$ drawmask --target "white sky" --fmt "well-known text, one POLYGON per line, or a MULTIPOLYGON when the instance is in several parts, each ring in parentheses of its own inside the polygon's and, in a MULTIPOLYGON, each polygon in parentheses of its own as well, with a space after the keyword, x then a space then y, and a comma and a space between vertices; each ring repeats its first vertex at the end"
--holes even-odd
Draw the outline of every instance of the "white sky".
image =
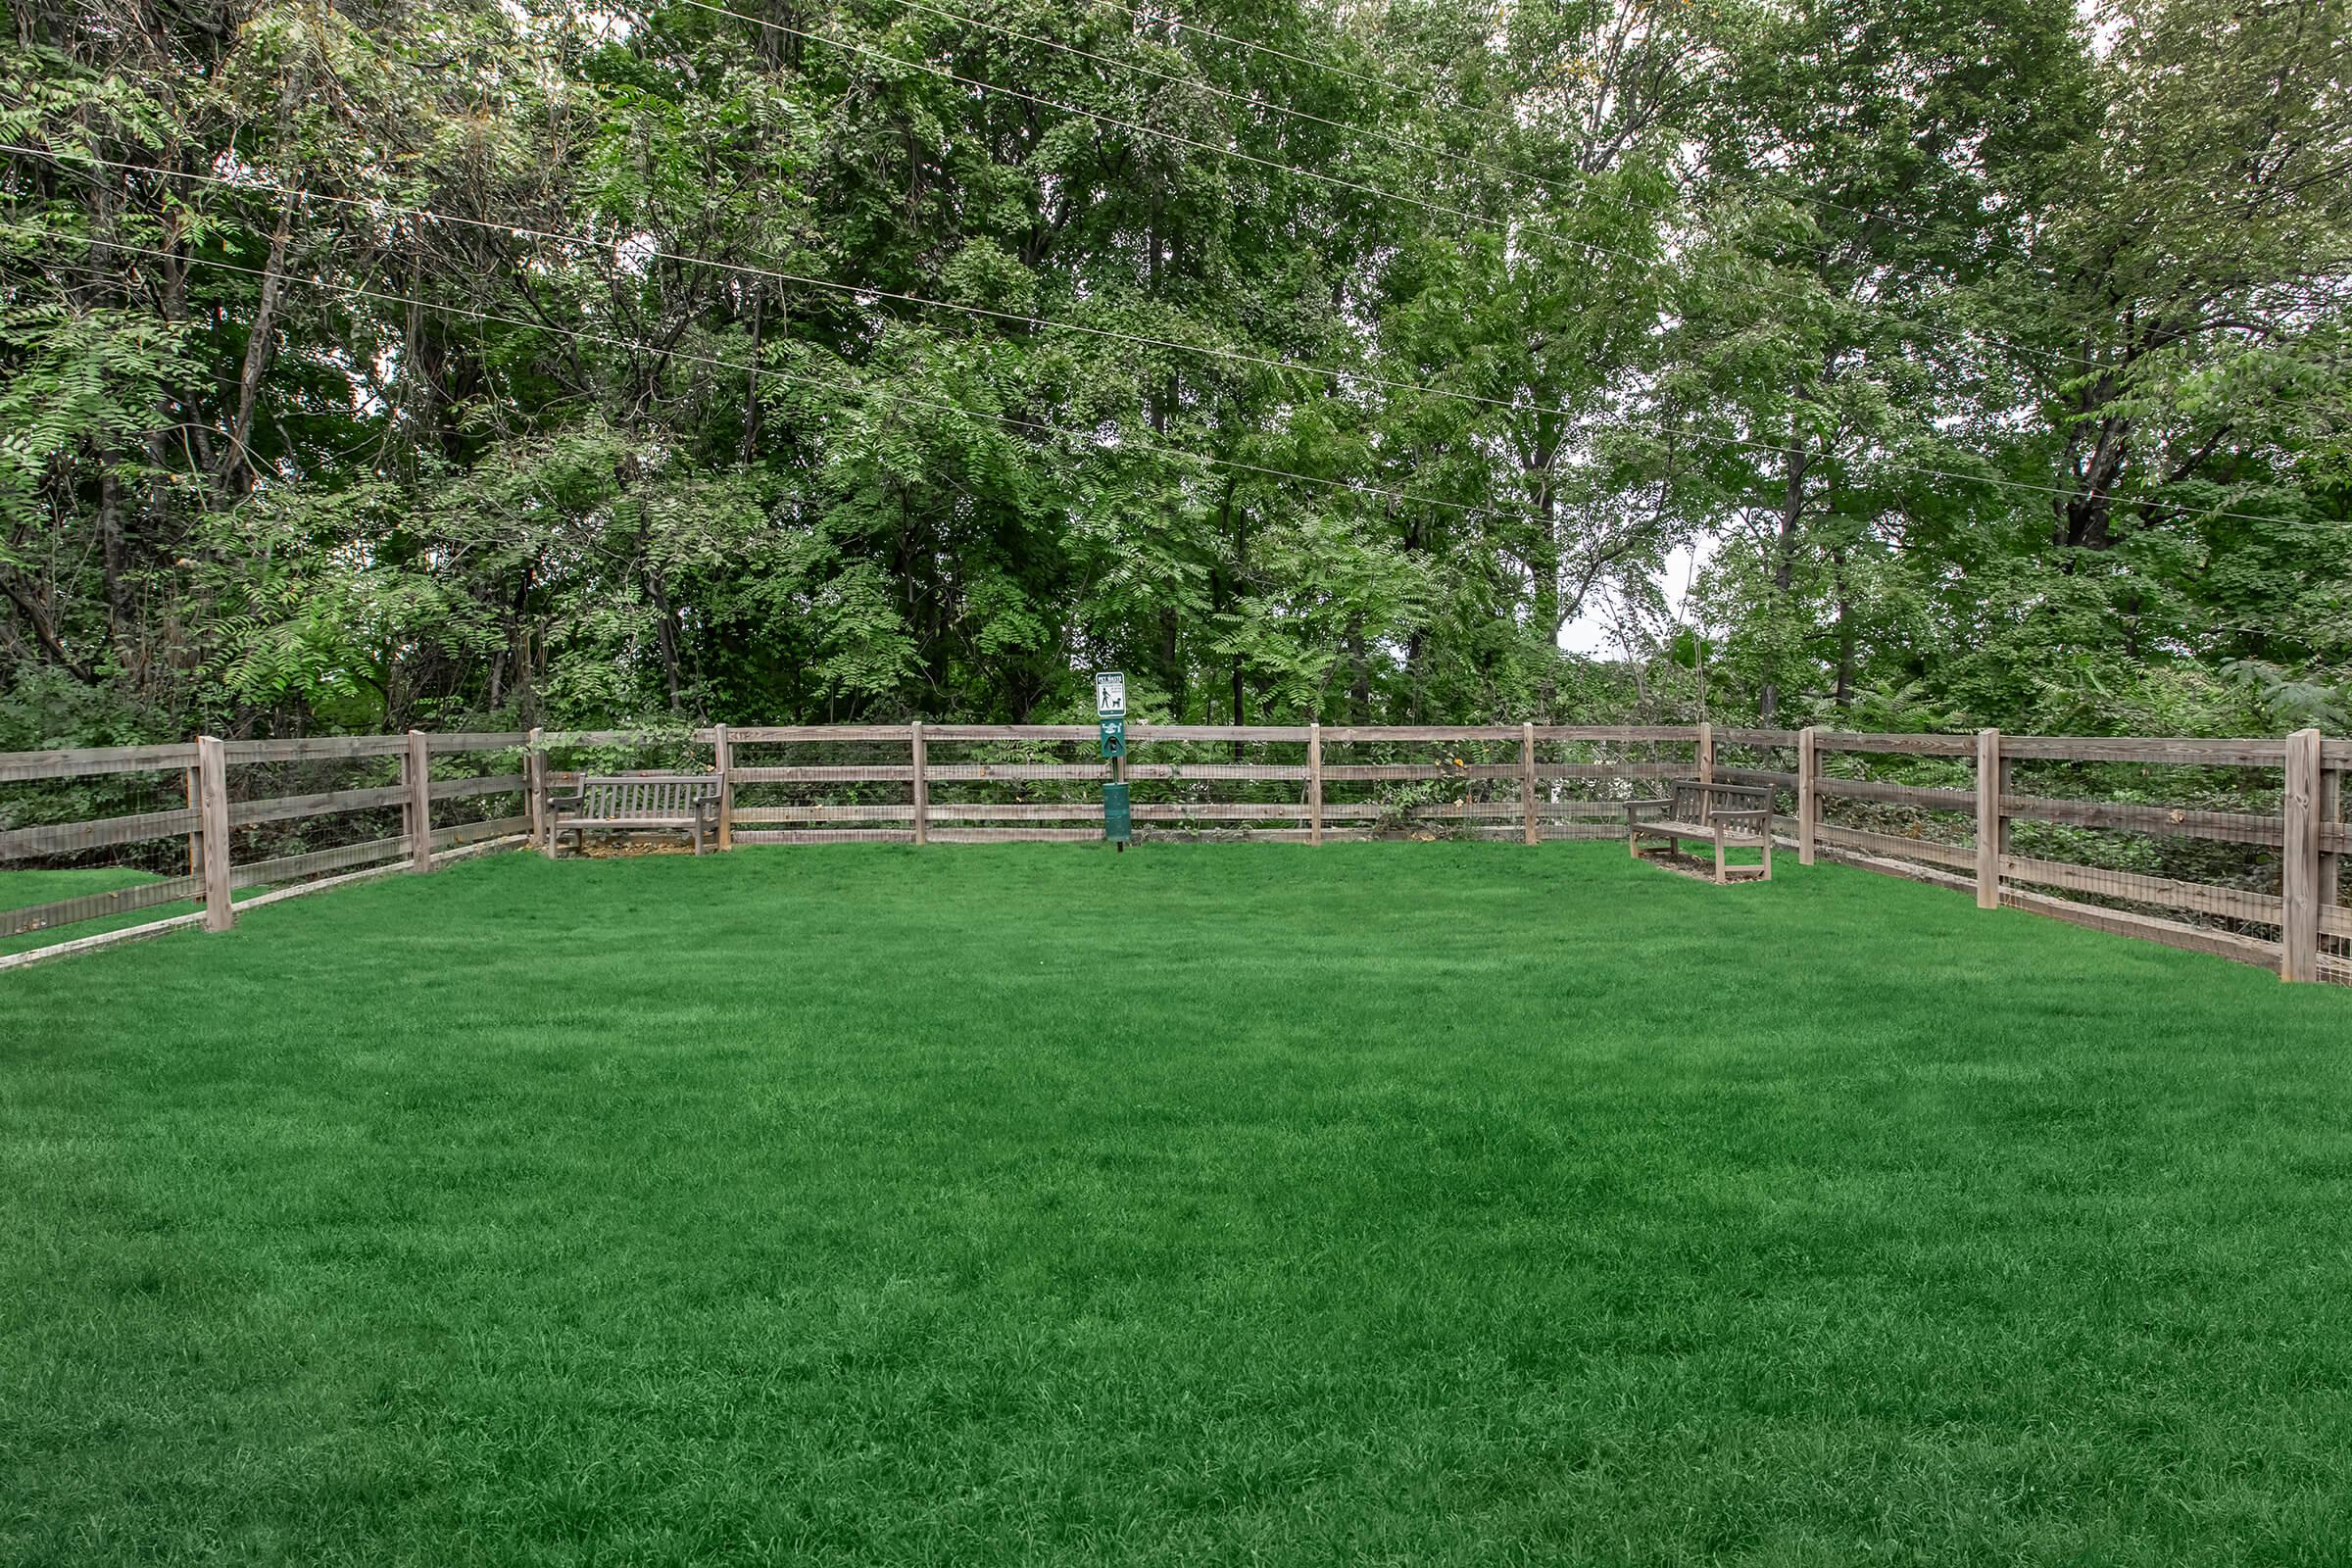
MULTIPOLYGON (((1599 595, 1589 596, 1583 613, 1563 627, 1558 644, 1563 650, 1586 657, 1622 657, 1623 650, 1612 644, 1615 604, 1599 595)), ((1672 552, 1655 579, 1677 623, 1684 622, 1690 586, 1696 572, 1712 557, 1718 545, 1709 536, 1689 547, 1679 547, 1672 552)))

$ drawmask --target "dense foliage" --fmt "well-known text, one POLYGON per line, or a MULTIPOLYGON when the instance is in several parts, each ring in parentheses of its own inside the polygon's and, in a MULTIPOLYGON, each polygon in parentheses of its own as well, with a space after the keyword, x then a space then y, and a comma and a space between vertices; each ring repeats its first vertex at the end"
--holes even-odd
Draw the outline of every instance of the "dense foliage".
POLYGON ((1 85, 0 747, 223 729, 930 715, 1043 721, 1085 710, 1089 667, 1125 667, 1139 711, 1199 721, 1650 715, 2173 732, 2345 722, 2352 668, 2352 23, 2343 0, 2139 0, 2082 19, 2072 0, 1535 0, 1499 7, 1220 0, 1179 11, 1022 0, 748 0, 576 10, 543 1, 20 0, 1 85))

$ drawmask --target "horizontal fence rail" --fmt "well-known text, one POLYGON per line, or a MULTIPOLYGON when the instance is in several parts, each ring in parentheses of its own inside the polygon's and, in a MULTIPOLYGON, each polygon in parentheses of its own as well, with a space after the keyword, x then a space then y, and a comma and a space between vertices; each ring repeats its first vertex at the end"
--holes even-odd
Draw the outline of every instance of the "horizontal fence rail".
POLYGON ((1132 723, 1127 758, 1101 760, 1093 725, 931 724, 769 725, 247 739, 0 754, 0 788, 102 781, 91 796, 156 807, 51 822, 0 805, 0 861, 70 861, 103 849, 147 857, 163 875, 0 912, 0 939, 185 905, 196 910, 156 924, 230 925, 241 890, 270 896, 400 868, 424 871, 451 855, 527 842, 555 852, 548 796, 591 776, 695 778, 717 790, 717 845, 1077 843, 1103 836, 1102 783, 1128 784, 1136 838, 1329 843, 1377 837, 1623 838, 1625 804, 1683 779, 1765 788, 1804 864, 1823 858, 1972 893, 1983 907, 2015 907, 2114 932, 2276 967, 2287 979, 2352 982, 2352 912, 2340 901, 2352 834, 2342 813, 2352 744, 2304 731, 2284 738, 2084 737, 1873 732, 1706 725, 1187 725, 1132 723))
POLYGON ((539 822, 530 785, 538 764, 531 733, 409 734, 220 740, 206 737, 184 744, 0 754, 0 787, 145 778, 125 799, 179 798, 184 806, 14 825, 30 807, 21 799, 0 806, 0 861, 74 862, 101 849, 118 851, 117 867, 161 872, 134 883, 0 910, 0 940, 52 933, 139 911, 193 907, 142 925, 0 956, 4 968, 52 954, 197 922, 214 931, 229 928, 239 907, 403 867, 426 871, 457 854, 529 841, 539 822), (336 788, 308 787, 339 778, 336 788))
POLYGON ((1918 736, 1804 730, 1788 737, 1726 731, 1794 764, 1788 771, 1730 768, 1722 776, 1773 783, 1794 795, 1801 860, 1823 853, 1845 862, 1973 893, 1980 906, 2020 908, 2106 931, 2275 967, 2287 979, 2352 983, 2352 917, 2342 904, 2342 858, 2352 843, 2343 821, 2343 773, 2352 766, 2352 747, 2306 731, 2281 739, 2011 736, 1991 729, 1970 735, 1918 736))
POLYGON ((180 769, 195 766, 198 751, 194 744, 162 745, 0 754, 0 782, 52 779, 180 769))

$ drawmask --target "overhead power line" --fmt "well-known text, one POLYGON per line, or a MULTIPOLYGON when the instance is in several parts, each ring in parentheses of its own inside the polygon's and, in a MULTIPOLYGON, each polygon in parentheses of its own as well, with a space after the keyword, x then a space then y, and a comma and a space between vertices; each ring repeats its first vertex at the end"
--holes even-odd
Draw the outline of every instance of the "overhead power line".
POLYGON ((1273 46, 1229 35, 1177 17, 1171 13, 1148 12, 1115 0, 1091 0, 1148 25, 1164 24, 1177 30, 1187 31, 1269 57, 1307 67, 1322 73, 1387 91, 1395 91, 1396 83, 1381 77, 1273 46))
MULTIPOLYGON (((896 0, 902 7, 1097 63, 1113 70, 1197 90, 1253 111, 1269 112, 1393 147, 1581 199, 1584 193, 1578 185, 1371 125, 1353 124, 1316 114, 1268 95, 1237 91, 1200 78, 1111 56, 920 0, 896 0)), ((1645 203, 1628 203, 1660 217, 1670 216, 1666 210, 1645 203)), ((1833 247, 1810 245, 1801 247, 1820 257, 1830 256, 1833 247)), ((1562 239, 1555 222, 1546 218, 1539 225, 1562 239)))
MULTIPOLYGON (((1389 91, 1398 90, 1396 84, 1384 78, 1340 66, 1326 59, 1301 54, 1220 31, 1172 15, 1146 11, 1118 0, 1087 0, 1091 3, 1120 13, 1147 26, 1164 24, 1175 30, 1189 32, 1256 54, 1301 66, 1329 75, 1389 91)), ((1775 198, 1799 201, 1849 217, 1867 218, 1872 215, 1830 199, 1806 193, 1773 191, 1775 198)), ((1731 188, 1754 191, 1757 187, 1727 181, 1731 188)))
MULTIPOLYGON (((1421 197, 1169 131, 1018 88, 971 76, 945 67, 734 10, 710 0, 673 0, 676 4, 717 15, 848 53, 928 74, 979 91, 1084 118, 1105 126, 1396 204, 1480 226, 1494 221, 1489 216, 1452 203, 1421 197)), ((1654 258, 1548 229, 1551 238, 1588 254, 1650 266, 1654 258)), ((1851 304, 1886 323, 1912 328, 1921 337, 1932 340, 1948 336, 1926 323, 1896 315, 1871 301, 1855 301, 1851 304)), ((2080 362, 2066 356, 1986 336, 1985 341, 2054 365, 2069 366, 2080 362)), ((1759 288, 1759 292, 1794 300, 1813 299, 1795 288, 1759 288)))
MULTIPOLYGON (((635 247, 638 255, 737 274, 809 286, 844 294, 1019 323, 1033 329, 1054 329, 1256 367, 1525 414, 1570 411, 1379 375, 1371 371, 1283 360, 1228 349, 849 283, 742 263, 726 262, 646 244, 635 247)), ((314 192, 254 176, 228 176, 175 172, 172 177, 372 212, 389 213, 509 235, 541 239, 599 252, 618 252, 625 242, 545 230, 512 221, 477 219, 390 202, 314 192)), ((1780 458, 1789 454, 1784 445, 1665 424, 1628 415, 1616 415, 1616 423, 1670 441, 1685 440, 1780 458)), ((2076 499, 2078 492, 2055 486, 1882 460, 1875 466, 1887 471, 2061 499, 2076 499)), ((149 168, 84 154, 53 154, 16 144, 0 143, 0 151, 148 172, 149 168)), ((2221 509, 2180 508, 2203 515, 2280 524, 2286 519, 2221 509)), ((1534 516, 1504 508, 1500 514, 1534 516)))
MULTIPOLYGON (((598 344, 858 397, 873 396, 873 388, 694 352, 593 329, 561 327, 532 318, 422 299, 416 296, 101 238, 74 236, 74 242, 122 253, 282 282, 347 298, 421 309, 481 323, 506 325, 558 338, 598 344)), ((1433 497, 1358 481, 1321 476, 1206 454, 1132 436, 1122 430, 1118 447, 1257 475, 1334 489, 1408 504, 1545 524, 1551 519, 1514 508, 1433 497)), ((1059 436, 1102 448, 1101 433, 1014 415, 993 414, 982 416, 1033 433, 1059 436)), ((978 413, 970 408, 891 389, 892 403, 968 417, 978 413)), ((45 239, 60 238, 56 232, 0 219, 0 230, 45 239)))
MULTIPOLYGON (((1200 344, 1038 315, 951 301, 748 263, 719 260, 628 239, 604 239, 536 227, 516 220, 480 219, 384 200, 317 192, 251 173, 234 176, 174 172, 173 177, 234 190, 281 195, 300 203, 315 203, 471 228, 503 236, 538 239, 599 253, 616 253, 626 247, 636 256, 765 280, 807 286, 868 301, 879 300, 1018 324, 1032 330, 1050 329, 1275 370, 1303 374, 1515 412, 1541 412, 1524 402, 1384 376, 1372 371, 1288 360, 1208 344, 1200 344)), ((54 155, 14 144, 0 143, 0 153, 55 157, 131 172, 152 172, 148 167, 87 154, 54 155)))

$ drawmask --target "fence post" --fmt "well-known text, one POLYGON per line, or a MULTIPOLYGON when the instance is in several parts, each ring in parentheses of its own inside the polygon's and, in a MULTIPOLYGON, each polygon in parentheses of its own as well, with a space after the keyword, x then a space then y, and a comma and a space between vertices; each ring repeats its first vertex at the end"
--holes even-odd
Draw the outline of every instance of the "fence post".
POLYGON ((928 787, 926 765, 926 744, 922 721, 916 720, 910 724, 911 786, 913 829, 913 842, 918 846, 928 844, 928 787))
POLYGON ((533 730, 534 747, 539 762, 539 777, 541 788, 541 853, 551 860, 558 858, 558 844, 555 813, 552 805, 553 775, 552 760, 545 748, 544 731, 533 730))
MULTIPOLYGON (((204 870, 203 856, 204 835, 201 828, 203 797, 199 765, 191 765, 183 769, 184 796, 186 808, 197 814, 199 826, 190 832, 187 839, 187 875, 201 879, 204 870)), ((198 738, 198 750, 201 755, 202 739, 198 738)))
MULTIPOLYGON (((2326 766, 2323 760, 2317 810, 2319 830, 2325 833, 2343 824, 2342 798, 2343 768, 2326 766)), ((2337 907, 2341 895, 2341 855, 2324 848, 2318 862, 2319 872, 2317 894, 2321 916, 2337 907)))
POLYGON ((1320 725, 1318 720, 1309 723, 1306 757, 1309 816, 1309 841, 1311 846, 1321 846, 1324 841, 1324 808, 1320 725))
POLYGON ((2283 900, 2280 973, 2284 981, 2317 980, 2319 922, 2319 812, 2321 739, 2318 729, 2304 729, 2286 738, 2281 856, 2283 900))
POLYGON ((413 729, 407 732, 408 743, 403 764, 403 781, 409 791, 406 809, 412 872, 423 873, 432 870, 431 828, 431 777, 429 738, 425 732, 413 729))
POLYGON ((733 786, 731 778, 732 759, 729 727, 721 722, 714 727, 714 767, 718 777, 719 799, 717 828, 717 846, 721 852, 731 851, 734 811, 733 786))
POLYGON ((1701 785, 1711 785, 1713 779, 1715 760, 1715 744, 1711 722, 1702 720, 1696 725, 1696 768, 1698 780, 1701 785))
MULTIPOLYGON (((2001 797, 2015 795, 2016 760, 2004 751, 2000 760, 1998 775, 1998 792, 2001 797)), ((2003 810, 1998 822, 1998 853, 2005 858, 2012 854, 2012 821, 2003 810)))
POLYGON ((548 755, 541 748, 541 737, 549 732, 534 728, 522 745, 522 815, 530 820, 531 844, 538 844, 548 825, 548 755))
POLYGON ((1818 770, 1817 726, 1805 726, 1798 731, 1797 760, 1798 859, 1803 866, 1815 863, 1817 818, 1818 810, 1816 785, 1818 770))
POLYGON ((223 741, 215 737, 198 737, 197 806, 202 832, 200 848, 205 930, 211 932, 227 931, 234 923, 230 882, 231 843, 223 741))
POLYGON ((1976 898, 1978 908, 1990 909, 1999 907, 2004 830, 1999 799, 2004 789, 1999 729, 1987 728, 1978 731, 1976 784, 1976 898))
POLYGON ((1521 725, 1521 773, 1524 836, 1526 845, 1535 846, 1540 842, 1538 815, 1535 741, 1532 720, 1521 725))

